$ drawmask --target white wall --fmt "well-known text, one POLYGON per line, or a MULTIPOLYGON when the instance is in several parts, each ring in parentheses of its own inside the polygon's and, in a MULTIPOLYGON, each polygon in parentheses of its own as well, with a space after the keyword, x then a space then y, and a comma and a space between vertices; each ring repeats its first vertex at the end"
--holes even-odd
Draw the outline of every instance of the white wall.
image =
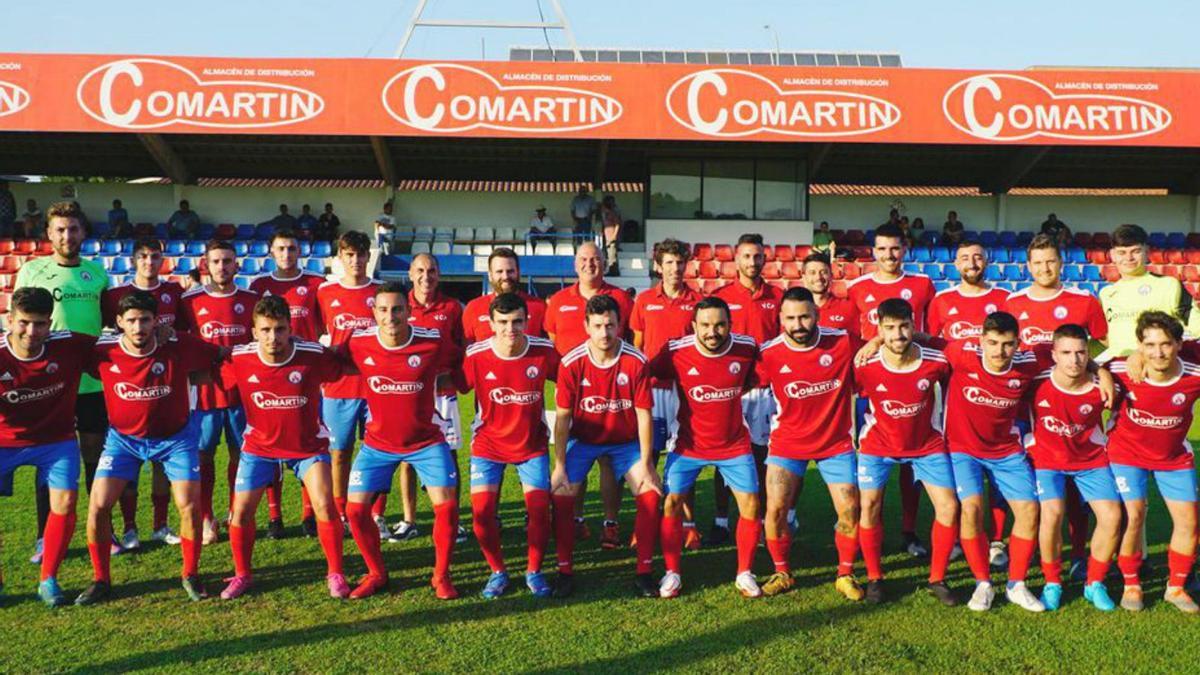
POLYGON ((646 223, 647 241, 657 242, 669 237, 687 242, 734 243, 742 233, 757 233, 762 235, 765 244, 794 243, 806 244, 812 242, 813 223, 806 221, 695 220, 649 219, 646 223))

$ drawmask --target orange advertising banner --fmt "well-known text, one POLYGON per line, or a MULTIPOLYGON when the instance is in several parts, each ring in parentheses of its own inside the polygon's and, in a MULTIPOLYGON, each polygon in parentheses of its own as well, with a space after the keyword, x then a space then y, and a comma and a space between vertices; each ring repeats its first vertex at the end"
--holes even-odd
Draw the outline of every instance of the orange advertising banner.
POLYGON ((200 57, 0 54, 0 131, 591 138, 610 139, 800 141, 965 144, 1059 144, 1200 147, 1200 73, 1173 71, 1089 70, 976 71, 903 68, 840 68, 500 62, 437 62, 370 59, 259 59, 200 57))

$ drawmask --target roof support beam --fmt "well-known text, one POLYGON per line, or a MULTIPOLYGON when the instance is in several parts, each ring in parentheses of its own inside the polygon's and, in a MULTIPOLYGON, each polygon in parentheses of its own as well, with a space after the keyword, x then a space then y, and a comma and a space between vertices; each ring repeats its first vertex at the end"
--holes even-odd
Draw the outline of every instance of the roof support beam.
POLYGON ((606 178, 607 160, 609 141, 606 139, 599 141, 593 185, 593 191, 602 191, 604 182, 606 178))
POLYGON ((375 159, 378 166, 380 175, 389 187, 394 187, 399 183, 395 164, 384 137, 376 136, 371 136, 370 141, 375 159))
POLYGON ((1050 151, 1050 146, 1028 146, 1017 149, 1007 164, 988 182, 980 186, 981 191, 996 194, 1004 194, 1017 185, 1036 165, 1050 151))
POLYGON ((833 146, 833 143, 817 143, 809 146, 808 156, 806 181, 810 184, 814 182, 822 166, 827 159, 833 146))
POLYGON ((161 134, 138 134, 138 138, 149 154, 162 171, 165 176, 171 179, 173 184, 182 185, 194 183, 194 178, 179 155, 173 149, 161 134))

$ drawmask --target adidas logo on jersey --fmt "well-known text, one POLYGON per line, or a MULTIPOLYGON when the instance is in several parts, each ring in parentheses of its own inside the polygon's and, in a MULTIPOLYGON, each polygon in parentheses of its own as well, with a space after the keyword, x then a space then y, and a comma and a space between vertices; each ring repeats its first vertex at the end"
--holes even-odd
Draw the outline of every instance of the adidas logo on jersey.
POLYGON ((110 372, 118 374, 122 373, 121 372, 120 368, 115 364, 114 364, 109 368, 110 372))
POLYGON ((699 374, 698 370, 694 367, 693 367, 688 370, 687 374, 693 376, 698 376, 699 374))
POLYGON ((875 391, 880 392, 886 392, 888 391, 887 387, 883 384, 881 383, 876 387, 875 391))
POLYGON ((1022 321, 1027 320, 1029 319, 1029 315, 1025 312, 1023 311, 1018 317, 1018 321, 1022 321))
POLYGON ((498 379, 493 373, 489 371, 485 376, 485 380, 496 380, 498 379))
POLYGON ((340 301, 339 299, 335 299, 331 302, 330 306, 333 307, 340 307, 341 305, 340 301))
POLYGON ((13 376, 10 372, 6 372, 2 374, 4 375, 0 375, 0 381, 10 381, 15 380, 13 376))
POLYGON ((376 364, 372 357, 368 356, 363 361, 364 365, 375 366, 376 364))
POLYGON ((247 381, 250 383, 254 383, 256 384, 260 382, 256 375, 257 374, 251 374, 248 379, 247 381))
POLYGON ((974 373, 969 373, 968 376, 970 379, 979 380, 979 378, 978 374, 974 373))
POLYGON ((1049 408, 1052 406, 1051 405, 1047 400, 1043 399, 1038 402, 1037 406, 1040 408, 1049 408))
POLYGON ((866 302, 875 302, 875 298, 872 294, 868 294, 864 300, 866 302))
POLYGON ((779 372, 782 374, 788 374, 792 372, 791 368, 786 364, 785 364, 780 368, 779 372))
POLYGON ((591 386, 590 382, 586 377, 582 379, 581 385, 584 386, 591 386))
POLYGON ((957 307, 953 307, 946 313, 950 316, 953 316, 958 314, 959 312, 957 307))
POLYGON ((208 314, 209 314, 209 312, 206 308, 202 308, 197 312, 198 316, 204 316, 208 314))

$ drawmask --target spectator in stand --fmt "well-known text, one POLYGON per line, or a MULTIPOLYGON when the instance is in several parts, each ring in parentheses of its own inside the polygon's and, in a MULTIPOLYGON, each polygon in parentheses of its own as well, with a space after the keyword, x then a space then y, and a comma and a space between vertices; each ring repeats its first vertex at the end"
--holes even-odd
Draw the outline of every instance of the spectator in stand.
POLYGON ((956 211, 952 210, 947 213, 947 219, 943 226, 942 239, 941 244, 953 247, 963 240, 965 235, 965 225, 958 219, 958 215, 956 211))
POLYGON ((11 237, 17 216, 15 200, 11 191, 9 190, 7 181, 0 180, 0 236, 11 237))
POLYGON ((897 224, 904 236, 906 244, 911 247, 912 243, 912 236, 910 232, 910 223, 907 216, 901 216, 897 224))
POLYGON ((37 239, 43 237, 45 230, 45 221, 43 212, 39 208, 35 199, 27 199, 26 206, 26 210, 21 217, 21 232, 14 233, 29 239, 37 239))
POLYGON ((836 245, 831 232, 830 227, 827 221, 821 221, 813 235, 812 251, 826 254, 830 259, 834 258, 836 245))
POLYGON ((920 243, 925 232, 925 228, 923 218, 918 217, 913 219, 911 224, 908 229, 910 240, 910 245, 916 245, 920 243))
POLYGON ((573 199, 570 206, 571 214, 574 221, 574 234, 581 237, 590 237, 592 233, 592 224, 594 215, 597 210, 596 202, 585 185, 581 185, 577 194, 573 199))
POLYGON ((191 210, 188 200, 180 200, 179 209, 172 214, 167 222, 168 233, 171 238, 183 239, 194 239, 200 223, 199 216, 191 210))
POLYGON ((545 205, 539 205, 530 221, 530 241, 545 240, 555 240, 556 230, 555 224, 547 214, 545 205))
POLYGON ((296 227, 301 230, 309 234, 311 239, 317 224, 317 218, 311 212, 311 208, 309 204, 303 204, 301 215, 296 218, 296 227))
POLYGON ((127 238, 132 236, 133 227, 130 222, 127 210, 123 208, 122 202, 118 199, 113 199, 112 206, 107 215, 107 221, 110 227, 109 238, 127 238))
POLYGON ((883 224, 899 227, 901 223, 901 217, 899 212, 897 208, 892 208, 889 212, 888 220, 883 224))
POLYGON ((1049 236, 1057 243, 1060 248, 1066 248, 1072 237, 1072 233, 1069 227, 1063 222, 1058 219, 1055 213, 1049 213, 1047 218, 1041 225, 1041 233, 1049 236))
POLYGON ((394 204, 389 200, 383 204, 383 212, 376 216, 374 223, 375 229, 376 240, 385 255, 390 255, 392 250, 392 241, 394 237, 396 228, 396 220, 393 214, 394 204))
POLYGON ((271 225, 277 230, 285 229, 296 230, 298 220, 288 212, 288 206, 285 204, 279 204, 279 212, 271 219, 261 224, 266 225, 271 225))
POLYGON ((314 234, 314 239, 330 241, 337 239, 340 226, 340 220, 334 212, 333 203, 325 203, 323 212, 318 219, 314 234))
POLYGON ((607 194, 603 198, 600 208, 600 220, 605 251, 609 266, 606 274, 610 276, 619 276, 618 255, 619 251, 618 247, 624 222, 623 215, 616 203, 613 195, 607 194))

